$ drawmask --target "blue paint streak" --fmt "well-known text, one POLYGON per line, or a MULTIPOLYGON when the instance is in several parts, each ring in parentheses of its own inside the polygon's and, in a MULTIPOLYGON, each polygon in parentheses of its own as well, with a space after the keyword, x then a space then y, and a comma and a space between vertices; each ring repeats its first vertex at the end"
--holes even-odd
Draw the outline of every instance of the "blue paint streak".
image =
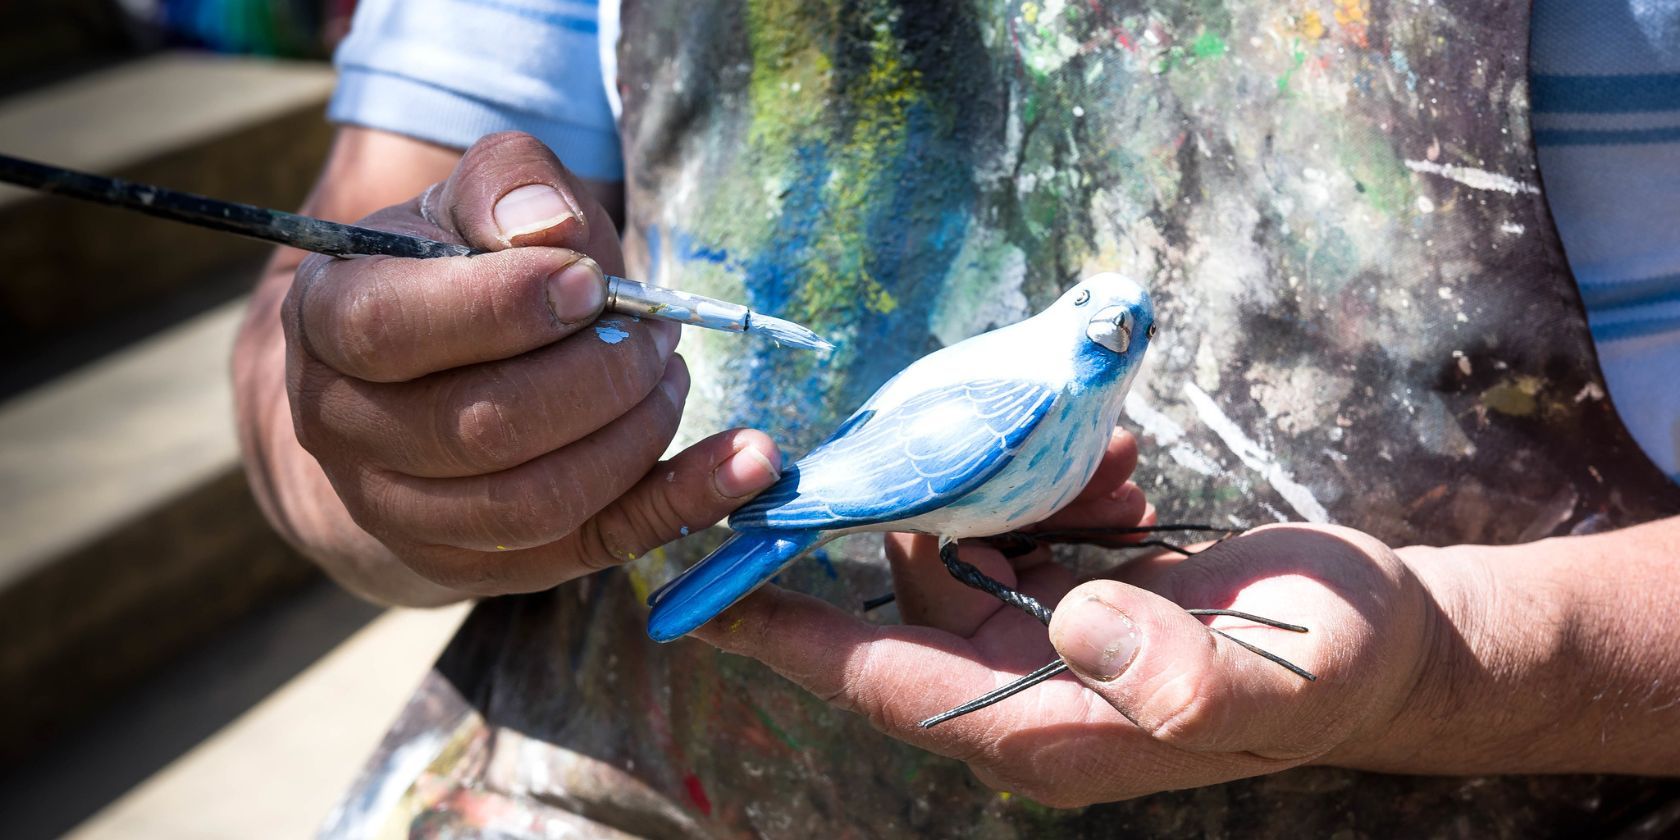
POLYGON ((1637 320, 1594 324, 1589 317, 1590 332, 1595 340, 1600 343, 1622 341, 1656 335, 1675 333, 1680 334, 1680 316, 1666 315, 1655 315, 1637 320))
POLYGON ((464 4, 476 6, 582 34, 594 36, 598 34, 598 25, 596 20, 590 17, 540 9, 494 0, 458 0, 464 4))
POLYGON ((1531 76, 1531 99, 1535 113, 1629 113, 1673 110, 1680 109, 1680 73, 1609 75, 1562 75, 1537 73, 1531 76))
POLYGON ((1625 307, 1634 307, 1680 300, 1680 273, 1634 280, 1603 282, 1578 281, 1583 302, 1589 311, 1625 307))
POLYGON ((1536 145, 1543 147, 1574 146, 1646 145, 1680 143, 1680 127, 1659 127, 1646 129, 1535 129, 1533 135, 1536 145))
MULTIPOLYGON (((774 416, 777 436, 802 452, 826 436, 841 413, 862 402, 892 375, 937 346, 928 323, 947 287, 950 272, 973 216, 981 210, 967 160, 973 151, 956 145, 932 109, 918 102, 906 111, 901 145, 885 164, 877 199, 845 222, 864 231, 868 247, 840 270, 864 273, 895 299, 897 306, 886 314, 874 310, 864 295, 853 295, 821 312, 791 310, 809 277, 807 267, 819 260, 834 260, 829 234, 835 227, 832 143, 845 142, 842 135, 795 148, 777 218, 750 249, 734 248, 669 227, 648 234, 650 255, 666 257, 671 263, 719 266, 740 277, 745 303, 756 311, 799 321, 842 344, 842 349, 819 366, 765 342, 731 352, 733 399, 721 421, 728 425, 761 426, 774 416), (823 409, 793 417, 771 410, 792 405, 818 405, 823 409), (848 339, 863 340, 888 336, 894 340, 869 343, 867 352, 851 352, 848 339)), ((667 279, 682 286, 680 276, 667 279)))

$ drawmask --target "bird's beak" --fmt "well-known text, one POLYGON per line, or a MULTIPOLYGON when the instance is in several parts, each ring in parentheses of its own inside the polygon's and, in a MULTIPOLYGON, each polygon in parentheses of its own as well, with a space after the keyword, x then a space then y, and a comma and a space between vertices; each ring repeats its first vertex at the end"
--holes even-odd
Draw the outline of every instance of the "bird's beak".
POLYGON ((1129 307, 1122 306, 1111 306, 1098 311, 1092 318, 1087 327, 1087 335, 1090 340, 1118 354, 1124 354, 1130 346, 1134 324, 1134 317, 1129 307))

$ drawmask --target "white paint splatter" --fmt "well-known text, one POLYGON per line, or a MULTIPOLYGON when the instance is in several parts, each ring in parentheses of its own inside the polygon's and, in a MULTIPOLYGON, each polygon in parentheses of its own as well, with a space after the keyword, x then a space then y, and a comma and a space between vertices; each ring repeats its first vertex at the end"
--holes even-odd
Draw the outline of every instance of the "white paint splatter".
POLYGON ((1501 222, 1499 229, 1502 232, 1513 235, 1520 235, 1524 233, 1526 229, 1524 225, 1510 221, 1501 222))
POLYGON ((1325 523, 1330 522, 1328 513, 1307 487, 1294 479, 1273 454, 1265 450, 1243 432, 1217 405, 1212 398, 1193 383, 1186 382, 1183 387, 1184 392, 1204 424, 1208 426, 1245 465, 1259 473, 1299 515, 1310 522, 1325 523))
POLYGON ((435 729, 423 732, 413 739, 392 750, 368 777, 379 780, 377 784, 362 787, 358 795, 341 800, 323 821, 323 835, 353 838, 375 838, 407 788, 436 757, 448 742, 448 730, 435 729))
POLYGON ((1440 164, 1427 161, 1407 160, 1404 164, 1412 171, 1440 176, 1476 190, 1501 192, 1512 195, 1520 194, 1539 194, 1538 187, 1507 176, 1471 167, 1451 164, 1440 164))
POLYGON ((629 333, 622 329, 619 322, 613 321, 600 322, 594 329, 600 340, 611 345, 616 345, 629 337, 629 333))
POLYGON ((1154 438, 1158 446, 1166 447, 1169 455, 1174 461, 1185 468, 1204 476, 1222 476, 1226 473, 1217 462, 1184 441, 1184 429, 1169 417, 1150 406, 1135 392, 1127 395, 1124 406, 1127 416, 1137 423, 1146 434, 1154 438))

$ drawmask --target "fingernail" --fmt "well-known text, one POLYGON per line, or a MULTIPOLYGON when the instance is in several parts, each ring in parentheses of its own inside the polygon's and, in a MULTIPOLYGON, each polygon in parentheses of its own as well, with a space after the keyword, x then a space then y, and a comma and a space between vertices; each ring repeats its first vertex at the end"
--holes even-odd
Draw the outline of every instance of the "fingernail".
POLYGON ((1075 604, 1058 607, 1058 612, 1071 612, 1064 618, 1059 614, 1057 623, 1061 631, 1052 640, 1059 653, 1072 668, 1089 677, 1105 682, 1115 679, 1130 663, 1140 644, 1138 628, 1123 612, 1093 595, 1075 604))
POLYGON ((742 498, 767 488, 780 478, 780 470, 756 448, 748 447, 737 452, 715 470, 713 475, 714 483, 719 493, 726 498, 742 498))
POLYGON ((508 241, 518 236, 547 230, 556 226, 574 214, 572 207, 556 189, 546 184, 531 184, 514 189, 498 200, 493 209, 493 217, 503 240, 508 241))
POLYGON ((583 256, 549 278, 547 290, 549 306, 554 317, 563 324, 579 323, 593 318, 605 304, 605 282, 600 267, 591 259, 583 256))

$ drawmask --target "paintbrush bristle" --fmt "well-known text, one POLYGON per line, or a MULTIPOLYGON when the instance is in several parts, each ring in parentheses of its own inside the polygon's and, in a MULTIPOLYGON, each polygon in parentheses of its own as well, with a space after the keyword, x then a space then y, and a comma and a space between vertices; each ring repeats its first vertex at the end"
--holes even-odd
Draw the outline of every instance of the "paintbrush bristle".
POLYGON ((753 312, 748 319, 747 331, 766 337, 780 345, 787 345, 826 353, 834 349, 834 345, 822 338, 812 331, 796 323, 753 312))

